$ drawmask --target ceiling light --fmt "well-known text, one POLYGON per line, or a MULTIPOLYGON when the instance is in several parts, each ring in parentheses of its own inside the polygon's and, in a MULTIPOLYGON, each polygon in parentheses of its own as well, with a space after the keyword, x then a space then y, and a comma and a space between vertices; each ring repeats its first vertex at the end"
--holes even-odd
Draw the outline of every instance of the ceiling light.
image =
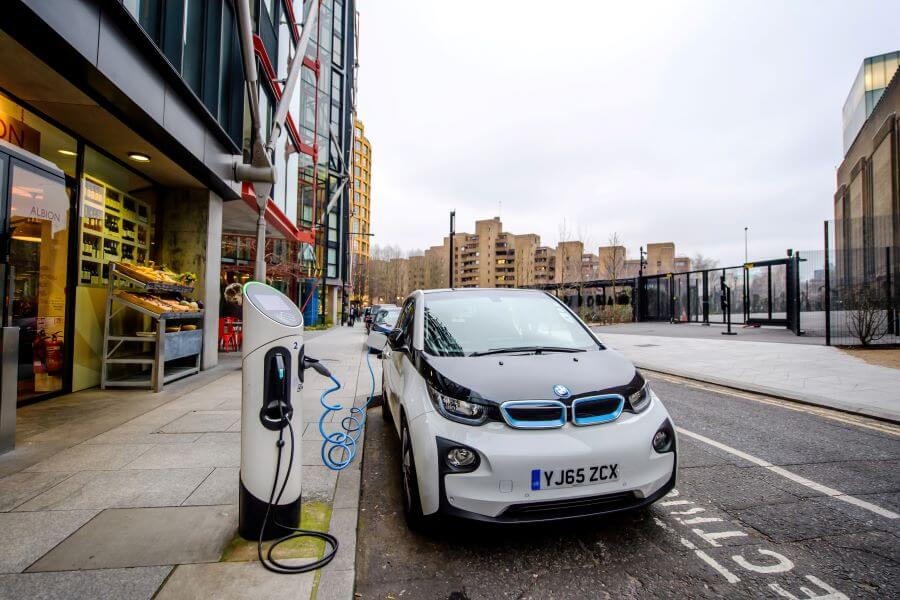
POLYGON ((71 150, 63 149, 59 149, 58 152, 63 155, 68 156, 77 156, 77 152, 71 150))
POLYGON ((129 152, 128 155, 129 159, 134 160, 132 161, 138 162, 145 163, 150 161, 150 157, 148 155, 136 152, 129 152))

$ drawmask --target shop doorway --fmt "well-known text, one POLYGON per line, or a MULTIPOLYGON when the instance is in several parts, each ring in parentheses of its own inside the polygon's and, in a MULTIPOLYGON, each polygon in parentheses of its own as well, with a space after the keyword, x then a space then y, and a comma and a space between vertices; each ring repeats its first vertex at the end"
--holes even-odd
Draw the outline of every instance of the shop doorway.
POLYGON ((3 233, 2 261, 5 278, 3 305, 3 323, 19 328, 17 399, 20 403, 63 390, 67 370, 65 345, 66 341, 67 293, 70 211, 71 206, 63 172, 52 164, 4 145, 0 150, 0 220, 3 233))

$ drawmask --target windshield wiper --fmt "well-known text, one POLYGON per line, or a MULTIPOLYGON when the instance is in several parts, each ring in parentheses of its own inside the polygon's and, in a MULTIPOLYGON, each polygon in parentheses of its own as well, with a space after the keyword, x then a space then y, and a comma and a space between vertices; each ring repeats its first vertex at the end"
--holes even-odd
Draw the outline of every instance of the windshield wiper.
POLYGON ((495 354, 522 352, 541 354, 545 352, 563 352, 570 353, 585 352, 586 350, 582 348, 559 347, 549 346, 521 346, 519 347, 497 348, 476 352, 470 353, 469 356, 481 356, 495 354))

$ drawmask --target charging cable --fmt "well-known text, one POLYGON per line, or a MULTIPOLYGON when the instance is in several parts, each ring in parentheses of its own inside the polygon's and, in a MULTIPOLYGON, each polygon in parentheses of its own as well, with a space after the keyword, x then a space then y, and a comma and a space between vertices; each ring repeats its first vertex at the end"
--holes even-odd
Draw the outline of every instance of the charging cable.
MULTIPOLYGON (((272 507, 278 504, 285 490, 293 466, 295 437, 291 420, 284 414, 283 405, 279 404, 282 421, 290 431, 291 443, 284 480, 279 491, 278 487, 284 444, 284 427, 280 429, 276 446, 278 450, 275 475, 258 542, 258 557, 262 565, 269 571, 284 574, 304 573, 322 568, 334 559, 339 545, 337 538, 330 533, 311 530, 306 530, 280 523, 273 516, 273 523, 278 527, 291 533, 274 541, 263 557, 263 536, 272 507), (288 541, 303 537, 310 537, 323 540, 329 548, 320 559, 301 565, 288 565, 279 562, 272 556, 276 547, 288 541)), ((371 386, 370 393, 366 403, 359 407, 351 407, 350 414, 341 420, 342 432, 325 433, 325 420, 330 413, 342 410, 342 404, 328 404, 325 399, 329 395, 341 389, 341 384, 324 365, 308 357, 304 358, 317 372, 330 379, 334 385, 323 392, 320 397, 320 403, 324 409, 319 420, 319 431, 323 438, 321 457, 324 465, 335 472, 349 467, 355 457, 357 444, 365 423, 367 409, 374 399, 375 385, 374 371, 367 351, 366 362, 370 374, 371 386), (339 459, 332 455, 338 449, 342 455, 339 459)))
MULTIPOLYGON (((290 433, 291 445, 284 480, 279 491, 278 484, 281 468, 284 445, 284 426, 279 431, 279 437, 276 443, 277 455, 275 474, 272 488, 258 539, 258 557, 262 565, 269 571, 284 574, 304 573, 322 568, 334 559, 339 545, 337 538, 330 533, 304 529, 279 523, 273 515, 273 522, 277 527, 290 533, 274 541, 269 547, 264 559, 263 552, 263 537, 272 507, 278 504, 286 488, 293 467, 295 444, 296 439, 291 420, 284 413, 283 404, 279 403, 282 422, 286 424, 290 433), (309 537, 323 540, 329 548, 319 560, 300 565, 289 565, 279 562, 272 556, 276 547, 290 540, 302 538, 309 537)), ((323 392, 320 400, 324 406, 324 397, 341 387, 339 382, 321 363, 309 361, 316 371, 328 377, 334 382, 335 386, 323 392)))
POLYGON ((367 409, 374 399, 375 379, 368 352, 366 352, 366 361, 371 380, 371 390, 367 401, 360 407, 354 406, 350 408, 350 414, 341 420, 342 431, 338 431, 328 434, 325 430, 325 420, 331 412, 341 411, 344 407, 339 404, 330 405, 325 402, 325 397, 341 387, 339 382, 328 374, 336 386, 325 391, 320 398, 320 402, 325 409, 319 418, 319 430, 323 439, 321 454, 323 465, 337 472, 350 466, 356 455, 357 445, 365 423, 367 409), (336 458, 335 451, 339 451, 336 458))

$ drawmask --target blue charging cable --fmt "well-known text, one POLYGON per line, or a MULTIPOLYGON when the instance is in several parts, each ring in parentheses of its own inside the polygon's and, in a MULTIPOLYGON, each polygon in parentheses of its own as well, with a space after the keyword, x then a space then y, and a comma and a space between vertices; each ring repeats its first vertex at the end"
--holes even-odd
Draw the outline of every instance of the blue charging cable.
POLYGON ((334 471, 340 471, 349 466, 355 458, 358 441, 365 423, 367 409, 374 399, 375 383, 374 371, 367 351, 366 356, 366 363, 371 377, 371 390, 367 401, 361 407, 350 407, 350 414, 341 420, 342 431, 327 433, 325 429, 325 420, 329 414, 344 409, 341 404, 328 404, 324 399, 330 394, 342 388, 338 380, 329 374, 334 386, 324 391, 320 397, 320 402, 324 409, 319 420, 319 430, 323 440, 321 450, 321 456, 323 465, 334 471))

